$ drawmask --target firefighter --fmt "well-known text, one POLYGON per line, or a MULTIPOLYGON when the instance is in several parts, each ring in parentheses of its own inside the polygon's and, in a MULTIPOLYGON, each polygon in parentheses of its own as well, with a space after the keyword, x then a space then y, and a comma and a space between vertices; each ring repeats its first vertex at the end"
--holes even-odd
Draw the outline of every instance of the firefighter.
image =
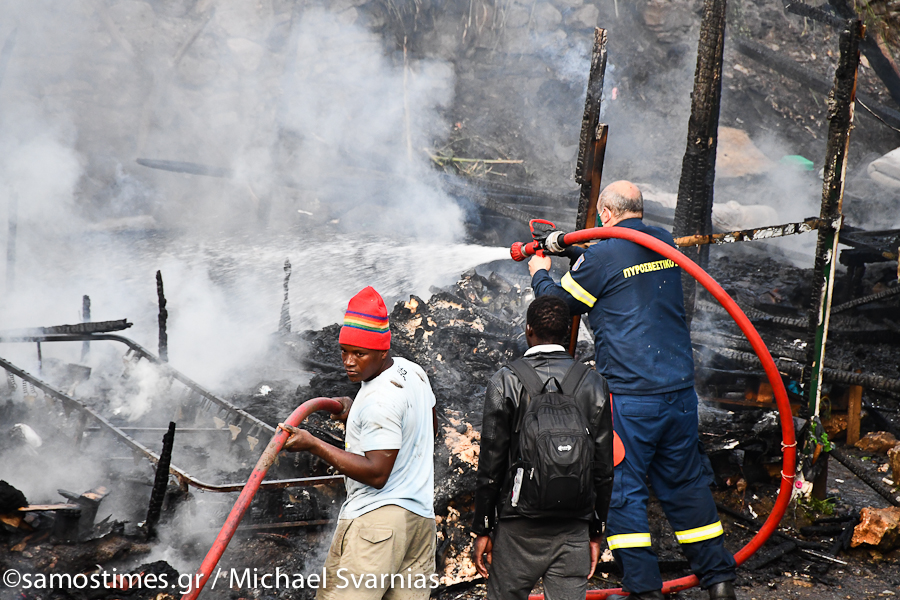
MULTIPOLYGON (((684 311, 680 268, 673 262, 631 241, 616 239, 601 240, 581 253, 558 285, 549 277, 550 257, 534 256, 529 263, 535 296, 553 294, 565 299, 573 314, 586 314, 595 338, 596 369, 606 377, 612 395, 614 429, 624 444, 625 459, 616 466, 606 534, 607 542, 623 572, 623 587, 634 599, 662 599, 662 581, 656 556, 652 549, 647 511, 648 481, 661 504, 692 569, 712 600, 734 599, 735 562, 723 543, 723 531, 709 486, 711 469, 705 469, 698 438, 698 399, 693 386, 694 374, 691 342, 684 311)), ((670 233, 643 223, 643 200, 640 190, 628 181, 616 181, 601 191, 597 206, 598 218, 604 227, 619 226, 643 232, 674 246, 670 233)))

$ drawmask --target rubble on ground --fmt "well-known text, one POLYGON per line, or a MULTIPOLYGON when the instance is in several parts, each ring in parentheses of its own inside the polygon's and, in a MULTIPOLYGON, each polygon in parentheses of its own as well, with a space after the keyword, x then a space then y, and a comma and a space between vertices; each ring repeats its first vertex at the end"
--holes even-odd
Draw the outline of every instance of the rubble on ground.
POLYGON ((860 523, 856 526, 851 543, 854 548, 863 545, 873 546, 882 551, 889 551, 900 546, 900 508, 892 507, 881 509, 863 508, 860 514, 860 523))
POLYGON ((885 454, 900 443, 893 435, 887 432, 879 431, 869 433, 859 440, 855 445, 859 449, 875 454, 885 454))

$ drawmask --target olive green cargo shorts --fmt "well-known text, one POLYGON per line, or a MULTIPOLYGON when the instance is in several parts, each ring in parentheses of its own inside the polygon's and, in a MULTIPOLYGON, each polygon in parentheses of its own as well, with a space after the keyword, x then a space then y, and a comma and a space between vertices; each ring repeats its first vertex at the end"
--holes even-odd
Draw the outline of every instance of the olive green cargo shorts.
POLYGON ((315 596, 319 600, 345 599, 360 600, 374 600, 383 598, 391 600, 426 600, 439 581, 435 573, 436 529, 434 519, 422 517, 395 505, 386 505, 354 519, 339 520, 325 564, 325 583, 315 596))

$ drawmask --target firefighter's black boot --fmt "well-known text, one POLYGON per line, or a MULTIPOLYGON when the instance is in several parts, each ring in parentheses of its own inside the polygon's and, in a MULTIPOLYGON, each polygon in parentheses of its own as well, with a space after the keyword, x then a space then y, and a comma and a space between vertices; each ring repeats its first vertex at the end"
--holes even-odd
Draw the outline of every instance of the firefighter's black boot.
POLYGON ((736 600, 736 597, 733 585, 731 581, 725 581, 714 584, 708 588, 709 598, 711 600, 736 600))

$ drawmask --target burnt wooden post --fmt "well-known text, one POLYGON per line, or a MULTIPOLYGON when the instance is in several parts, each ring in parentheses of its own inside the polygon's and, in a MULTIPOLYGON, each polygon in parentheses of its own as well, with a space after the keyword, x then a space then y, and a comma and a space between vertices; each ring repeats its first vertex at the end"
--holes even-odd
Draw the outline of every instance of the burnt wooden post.
POLYGON ((164 362, 168 362, 167 318, 168 314, 166 307, 167 302, 164 294, 163 279, 162 281, 161 271, 156 271, 156 279, 159 309, 158 319, 159 337, 159 358, 164 362))
MULTIPOLYGON (((726 17, 726 0, 705 0, 699 41, 686 148, 679 185, 674 221, 674 237, 712 234, 712 213, 718 126, 720 106, 722 70, 726 17)), ((686 312, 689 322, 693 314, 697 282, 683 271, 682 276, 686 312)), ((697 248, 686 248, 681 251, 705 269, 708 262, 709 246, 704 245, 697 248)))
MULTIPOLYGON (((581 185, 579 202, 575 226, 577 230, 594 227, 597 213, 597 203, 599 195, 608 134, 608 126, 599 122, 607 56, 607 34, 605 29, 595 28, 594 43, 580 138, 579 151, 576 166, 575 181, 581 185)), ((580 322, 580 318, 577 314, 572 321, 569 353, 574 357, 580 322)))
POLYGON ((159 456, 155 477, 150 499, 147 517, 145 523, 145 529, 148 537, 156 537, 156 526, 160 518, 162 506, 165 496, 168 483, 169 470, 174 443, 176 423, 170 421, 167 432, 163 438, 163 446, 159 456))
MULTIPOLYGON (((842 202, 849 145, 849 139, 854 113, 856 84, 860 56, 859 43, 866 30, 860 20, 849 22, 840 36, 840 57, 835 74, 834 85, 828 99, 828 112, 829 128, 824 170, 823 191, 820 218, 829 222, 819 228, 815 259, 808 328, 807 363, 803 373, 811 415, 818 417, 820 412, 822 380, 824 371, 824 360, 830 313, 842 215, 842 202)), ((822 464, 813 482, 812 497, 825 499, 827 480, 827 454, 822 454, 822 464)), ((815 440, 810 447, 818 445, 815 440)))
POLYGON ((595 225, 597 199, 599 195, 599 186, 605 154, 606 134, 607 125, 599 123, 602 100, 602 96, 607 58, 607 34, 605 29, 595 28, 594 43, 580 137, 579 151, 576 166, 575 179, 581 186, 575 229, 585 229, 595 225))
POLYGON ((828 112, 829 128, 824 170, 823 193, 819 218, 827 222, 818 228, 818 233, 808 327, 807 363, 804 375, 810 413, 818 417, 820 410, 823 364, 830 313, 840 227, 845 173, 848 159, 849 137, 853 121, 857 75, 860 56, 859 43, 864 33, 864 27, 861 21, 857 20, 848 24, 848 28, 840 34, 840 59, 835 73, 834 84, 828 100, 828 112))
MULTIPOLYGON (((82 322, 87 323, 91 321, 91 303, 89 295, 83 295, 82 318, 82 322)), ((84 362, 88 356, 90 351, 90 341, 84 341, 83 343, 81 355, 81 361, 84 362)))
POLYGON ((848 446, 854 446, 860 437, 862 398, 863 387, 856 385, 851 385, 847 391, 848 407, 848 422, 846 442, 848 446))
POLYGON ((289 308, 289 281, 291 273, 291 263, 289 262, 289 258, 285 258, 284 271, 285 273, 283 285, 284 292, 279 324, 279 333, 284 334, 291 332, 291 322, 289 308))

